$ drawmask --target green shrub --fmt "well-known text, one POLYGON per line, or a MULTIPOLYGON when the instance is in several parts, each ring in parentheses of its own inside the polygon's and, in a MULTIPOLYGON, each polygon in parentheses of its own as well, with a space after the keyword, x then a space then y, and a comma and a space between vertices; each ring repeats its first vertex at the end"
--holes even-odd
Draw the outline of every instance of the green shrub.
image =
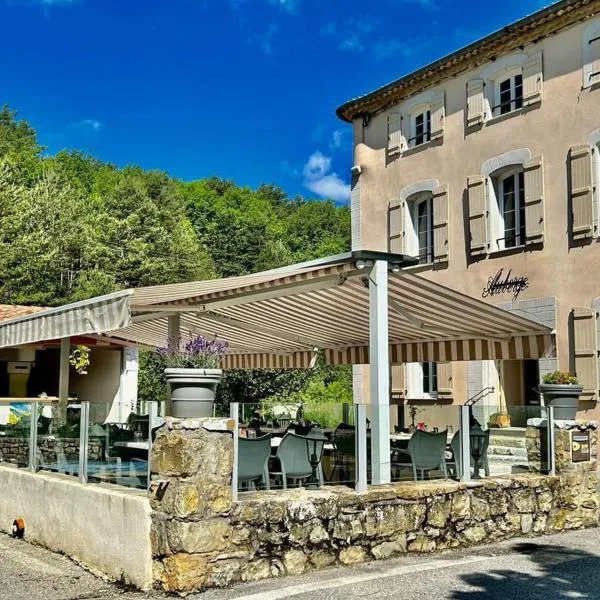
POLYGON ((543 384, 578 384, 577 376, 569 372, 555 371, 555 372, 548 374, 543 377, 543 384))

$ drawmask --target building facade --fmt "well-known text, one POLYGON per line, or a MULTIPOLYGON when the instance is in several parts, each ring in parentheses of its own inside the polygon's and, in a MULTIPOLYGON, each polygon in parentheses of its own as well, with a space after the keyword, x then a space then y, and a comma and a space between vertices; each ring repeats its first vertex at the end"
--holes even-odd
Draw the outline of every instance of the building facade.
POLYGON ((353 124, 354 158, 351 199, 353 248, 397 252, 419 257, 419 265, 412 268, 422 276, 544 323, 556 330, 557 357, 535 361, 475 361, 446 364, 412 363, 393 368, 393 395, 400 403, 463 402, 479 394, 489 395, 487 404, 504 405, 517 426, 526 417, 522 408, 540 403, 535 388, 543 374, 557 369, 575 371, 585 389, 580 406, 581 418, 598 418, 600 310, 600 2, 564 0, 426 67, 338 108, 338 116, 353 124))

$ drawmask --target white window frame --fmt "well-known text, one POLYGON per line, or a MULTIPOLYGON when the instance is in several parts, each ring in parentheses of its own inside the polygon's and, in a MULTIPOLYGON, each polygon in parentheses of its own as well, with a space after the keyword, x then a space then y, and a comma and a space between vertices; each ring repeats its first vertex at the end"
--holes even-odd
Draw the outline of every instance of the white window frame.
POLYGON ((425 261, 419 264, 431 264, 433 261, 433 194, 429 191, 424 191, 411 195, 406 201, 405 224, 405 253, 414 257, 419 257, 418 215, 418 206, 426 202, 430 204, 431 216, 428 220, 427 243, 429 251, 425 261))
MULTIPOLYGON (((514 246, 506 247, 505 242, 504 202, 503 191, 503 184, 506 179, 510 177, 516 177, 518 173, 523 171, 523 164, 515 164, 509 168, 500 170, 490 174, 487 181, 487 192, 489 199, 488 238, 490 242, 490 252, 496 252, 521 248, 524 246, 525 240, 519 238, 518 243, 514 246)), ((518 196, 519 204, 516 209, 516 217, 517 231, 520 226, 520 216, 518 208, 525 199, 518 196)), ((518 179, 515 179, 515 194, 518 195, 518 179)))
MULTIPOLYGON (((438 391, 424 391, 423 387, 424 371, 424 365, 426 365, 430 370, 435 363, 427 362, 429 363, 408 363, 406 366, 407 389, 408 399, 414 399, 437 400, 438 396, 438 391)), ((431 380, 431 370, 430 372, 430 382, 431 380)))
POLYGON ((422 105, 412 112, 410 116, 410 135, 408 143, 408 148, 415 148, 423 145, 431 141, 431 104, 422 105), (416 139, 417 133, 417 118, 422 115, 423 117, 423 141, 417 143, 416 139), (427 124, 429 121, 429 129, 427 129, 427 124))
POLYGON ((600 139, 592 147, 592 183, 594 192, 593 203, 593 215, 594 237, 600 237, 600 139))
POLYGON ((523 65, 528 61, 528 55, 524 53, 517 53, 502 57, 490 64, 481 72, 480 77, 486 84, 486 89, 484 101, 485 105, 485 122, 493 121, 499 118, 506 118, 507 115, 514 114, 515 111, 503 114, 492 112, 492 107, 499 104, 499 86, 501 82, 514 75, 523 74, 523 65))
POLYGON ((506 226, 504 214, 505 214, 505 199, 504 188, 506 180, 512 179, 514 184, 515 204, 515 239, 519 241, 509 248, 516 248, 524 245, 525 240, 521 238, 520 230, 521 228, 521 208, 525 200, 521 195, 519 184, 519 179, 518 175, 523 172, 522 165, 498 176, 497 181, 499 211, 500 217, 500 229, 503 234, 502 239, 500 243, 501 249, 506 249, 506 226))
MULTIPOLYGON (((514 102, 516 99, 515 91, 516 85, 515 78, 520 75, 522 78, 523 74, 523 70, 521 66, 503 70, 496 74, 493 80, 493 103, 490 108, 490 112, 491 118, 505 117, 507 114, 513 113, 522 109, 522 103, 520 107, 513 107, 514 102), (509 79, 510 81, 511 103, 510 110, 504 113, 501 113, 500 105, 501 103, 501 84, 509 79), (493 107, 497 107, 495 111, 493 107)), ((521 81, 521 102, 523 102, 523 81, 521 81)))

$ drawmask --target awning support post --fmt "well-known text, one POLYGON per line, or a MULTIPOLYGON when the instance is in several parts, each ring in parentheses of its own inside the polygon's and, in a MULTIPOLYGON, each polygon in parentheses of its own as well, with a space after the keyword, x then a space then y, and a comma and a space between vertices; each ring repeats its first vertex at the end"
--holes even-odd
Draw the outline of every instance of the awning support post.
POLYGON ((459 407, 460 415, 460 455, 457 460, 461 463, 459 468, 461 474, 460 481, 463 482, 467 482, 471 481, 471 468, 470 433, 470 416, 471 406, 462 405, 459 407))
POLYGON ((370 365, 371 369, 370 391, 372 410, 372 441, 371 448, 372 470, 372 484, 378 484, 389 483, 391 479, 390 456, 389 383, 390 372, 389 349, 388 320, 388 262, 381 260, 376 260, 369 274, 370 365))
POLYGON ((168 317, 168 335, 169 341, 173 346, 178 347, 180 343, 181 336, 180 325, 180 314, 175 314, 168 317))
POLYGON ((366 409, 365 404, 356 404, 355 409, 355 491, 360 494, 366 493, 367 489, 367 476, 368 472, 367 465, 368 458, 367 453, 366 409))
POLYGON ((57 411, 57 421, 59 426, 66 424, 67 412, 67 407, 69 395, 69 371, 70 365, 69 361, 70 349, 70 338, 61 338, 60 351, 59 374, 59 401, 57 411))

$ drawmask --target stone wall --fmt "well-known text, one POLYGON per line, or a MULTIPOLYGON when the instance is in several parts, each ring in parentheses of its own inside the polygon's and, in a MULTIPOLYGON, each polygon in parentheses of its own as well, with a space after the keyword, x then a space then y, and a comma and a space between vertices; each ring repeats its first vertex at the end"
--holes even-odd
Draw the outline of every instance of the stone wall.
MULTIPOLYGON (((585 422, 556 420, 554 430, 555 470, 557 474, 567 473, 577 471, 582 472, 597 471, 598 422, 593 421, 585 422), (589 432, 590 446, 590 461, 572 462, 571 443, 571 431, 589 432)), ((526 446, 530 471, 535 472, 547 471, 547 421, 543 419, 529 419, 526 434, 526 446)))
MULTIPOLYGON (((38 447, 43 463, 57 463, 57 452, 62 452, 68 461, 77 461, 79 457, 79 448, 80 442, 78 438, 57 438, 53 436, 38 436, 38 447)), ((0 462, 6 462, 20 466, 28 466, 29 438, 0 437, 0 462)), ((88 460, 104 460, 104 438, 90 438, 88 446, 88 460)))
POLYGON ((296 575, 309 570, 386 558, 406 552, 426 553, 525 535, 535 535, 597 525, 599 509, 596 472, 578 472, 552 477, 533 474, 500 477, 467 484, 447 481, 394 484, 370 487, 366 494, 359 495, 344 486, 308 492, 304 489, 243 494, 236 503, 231 500, 232 443, 231 422, 213 419, 180 421, 168 418, 154 445, 153 466, 158 478, 152 489, 152 546, 155 584, 170 592, 183 592, 284 575, 296 575))

